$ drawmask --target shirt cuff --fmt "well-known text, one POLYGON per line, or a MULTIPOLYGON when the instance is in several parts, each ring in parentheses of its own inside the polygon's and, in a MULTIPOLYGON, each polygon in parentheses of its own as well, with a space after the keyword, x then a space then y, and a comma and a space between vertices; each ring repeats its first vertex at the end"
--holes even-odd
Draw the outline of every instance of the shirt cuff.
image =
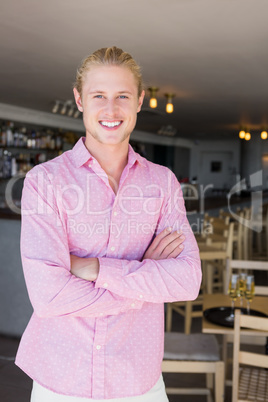
POLYGON ((95 283, 95 288, 100 288, 105 289, 129 300, 130 305, 130 309, 139 309, 143 306, 143 301, 138 299, 134 295, 130 295, 129 289, 125 287, 122 279, 123 265, 122 261, 118 259, 102 257, 99 257, 99 272, 98 277, 95 283))

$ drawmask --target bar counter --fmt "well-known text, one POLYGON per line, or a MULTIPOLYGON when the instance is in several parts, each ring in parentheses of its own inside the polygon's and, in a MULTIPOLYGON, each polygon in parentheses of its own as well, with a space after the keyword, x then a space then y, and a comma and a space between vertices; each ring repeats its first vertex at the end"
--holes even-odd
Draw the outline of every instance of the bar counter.
POLYGON ((0 219, 17 220, 21 221, 21 215, 13 212, 8 208, 0 208, 0 219))

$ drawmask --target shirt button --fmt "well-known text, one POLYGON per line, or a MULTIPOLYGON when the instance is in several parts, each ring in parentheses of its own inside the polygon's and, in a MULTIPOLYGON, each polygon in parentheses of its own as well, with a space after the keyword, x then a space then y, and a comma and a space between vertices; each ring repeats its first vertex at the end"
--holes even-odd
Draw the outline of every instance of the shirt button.
POLYGON ((101 349, 101 345, 97 345, 96 348, 98 350, 100 350, 101 349))
POLYGON ((100 316, 103 316, 104 314, 105 313, 100 313, 100 316))
POLYGON ((105 288, 107 288, 108 287, 108 283, 104 283, 103 286, 105 288))
POLYGON ((112 214, 115 216, 117 216, 118 213, 116 211, 112 214))
POLYGON ((143 298, 143 295, 141 294, 138 296, 141 298, 143 298))
POLYGON ((131 307, 135 307, 135 303, 133 303, 132 302, 131 307))
POLYGON ((111 248, 111 251, 114 251, 115 249, 115 247, 113 245, 111 248))

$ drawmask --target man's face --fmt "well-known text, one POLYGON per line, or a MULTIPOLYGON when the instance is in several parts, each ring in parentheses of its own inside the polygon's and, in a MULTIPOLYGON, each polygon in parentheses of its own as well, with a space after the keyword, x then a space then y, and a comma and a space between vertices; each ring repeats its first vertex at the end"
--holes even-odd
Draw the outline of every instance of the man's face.
POLYGON ((129 137, 135 126, 136 122, 137 114, 140 110, 144 96, 144 91, 138 99, 138 91, 136 82, 132 73, 128 68, 119 66, 94 66, 91 70, 86 73, 82 91, 82 97, 75 88, 74 93, 78 108, 83 114, 83 119, 86 130, 86 134, 88 141, 109 145, 116 145, 129 140, 129 137))

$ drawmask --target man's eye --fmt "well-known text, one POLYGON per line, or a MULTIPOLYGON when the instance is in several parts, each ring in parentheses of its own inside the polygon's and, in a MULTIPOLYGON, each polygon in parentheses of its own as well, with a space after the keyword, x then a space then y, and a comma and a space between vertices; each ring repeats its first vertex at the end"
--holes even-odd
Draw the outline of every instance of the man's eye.
POLYGON ((99 99, 103 98, 103 95, 95 95, 94 98, 99 98, 99 99))
POLYGON ((125 95, 120 95, 119 98, 122 99, 126 99, 129 98, 125 95))

